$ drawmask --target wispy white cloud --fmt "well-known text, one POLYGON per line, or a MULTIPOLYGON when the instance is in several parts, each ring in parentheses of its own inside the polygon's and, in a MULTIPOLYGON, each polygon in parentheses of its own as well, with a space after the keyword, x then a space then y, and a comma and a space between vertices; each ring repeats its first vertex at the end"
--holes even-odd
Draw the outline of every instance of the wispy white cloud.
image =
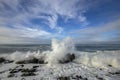
MULTIPOLYGON (((58 33, 55 34, 41 29, 39 28, 32 28, 26 27, 19 25, 15 26, 14 28, 12 27, 0 26, 0 44, 23 44, 21 43, 25 44, 23 43, 28 44, 41 44, 46 43, 44 44, 49 43, 50 43, 50 38, 54 38, 57 37, 55 38, 64 37, 58 33)), ((59 31, 63 30, 59 27, 56 28, 61 30, 59 30, 59 31)))
POLYGON ((30 37, 28 38, 32 37, 30 38, 34 37, 33 38, 36 37, 50 36, 52 34, 43 30, 30 28, 23 27, 19 28, 21 27, 17 28, 12 28, 4 27, 0 27, 0 33, 1 31, 0 36, 4 36, 2 35, 6 36, 10 36, 13 37, 11 36, 16 37, 30 37))
POLYGON ((18 27, 20 28, 14 28, 4 27, 0 27, 0 42, 1 44, 6 43, 40 43, 41 40, 45 40, 46 39, 47 40, 51 35, 51 33, 45 31, 40 29, 37 29, 33 28, 35 29, 31 28, 21 27, 22 28, 18 27))
POLYGON ((36 38, 30 38, 20 37, 16 37, 4 36, 0 36, 0 40, 1 38, 0 43, 1 44, 49 44, 50 42, 50 40, 49 39, 45 39, 41 38, 42 39, 36 38))
MULTIPOLYGON (((103 1, 99 0, 11 0, 0 0, 0 42, 2 43, 6 41, 15 42, 24 42, 24 40, 30 42, 38 42, 40 41, 36 41, 36 38, 44 38, 44 37, 48 39, 48 38, 55 37, 63 33, 64 33, 64 27, 59 25, 58 22, 60 16, 64 22, 66 22, 70 20, 70 19, 74 19, 80 22, 81 26, 85 26, 89 24, 90 23, 87 18, 84 14, 87 10, 101 2, 103 1), (40 21, 36 24, 30 21, 34 19, 40 19, 40 21), (41 30, 41 24, 39 24, 39 22, 45 24, 43 25, 41 30), (46 27, 50 29, 51 31, 50 33, 49 30, 46 30, 46 27), (37 27, 36 26, 36 25, 40 27, 39 28, 37 27), (53 33, 52 31, 53 29, 53 33), (10 28, 11 27, 13 28, 10 28)), ((80 33, 78 34, 83 34, 84 31, 84 33, 85 34, 90 32, 88 32, 85 33, 86 30, 84 30, 80 33)), ((88 30, 89 31, 90 31, 90 29, 88 30)), ((60 35, 63 36, 65 35, 60 35)), ((39 39, 41 40, 43 39, 39 39)), ((91 35, 91 32, 90 33, 91 35)))
POLYGON ((120 19, 116 20, 112 22, 111 21, 102 25, 99 26, 89 27, 83 29, 77 30, 71 32, 72 35, 77 35, 77 40, 78 38, 77 42, 80 43, 92 43, 95 42, 93 43, 97 42, 95 43, 100 42, 109 42, 107 43, 112 42, 116 42, 120 41, 120 36, 119 38, 120 31, 119 33, 120 27, 120 20, 118 20, 120 19))
MULTIPOLYGON (((14 1, 8 0, 1 0, 0 3, 0 19, 1 17, 0 21, 1 21, 0 23, 3 24, 3 23, 6 24, 6 22, 10 24, 27 24, 31 25, 31 22, 29 20, 36 17, 37 19, 38 17, 44 19, 44 23, 46 23, 46 25, 47 25, 52 29, 60 30, 62 29, 63 30, 63 28, 62 26, 61 29, 58 29, 61 27, 59 25, 57 24, 58 20, 58 15, 63 16, 64 20, 68 20, 72 18, 73 19, 77 19, 82 23, 86 25, 87 19, 84 15, 81 15, 92 5, 90 4, 95 4, 95 2, 97 1, 93 0, 93 2, 88 0, 89 1, 81 0, 70 0, 72 1, 66 0, 51 0, 53 1, 47 0, 12 0, 14 1), (59 26, 59 28, 57 28, 58 26, 59 26)), ((62 31, 57 31, 60 32, 62 31)))

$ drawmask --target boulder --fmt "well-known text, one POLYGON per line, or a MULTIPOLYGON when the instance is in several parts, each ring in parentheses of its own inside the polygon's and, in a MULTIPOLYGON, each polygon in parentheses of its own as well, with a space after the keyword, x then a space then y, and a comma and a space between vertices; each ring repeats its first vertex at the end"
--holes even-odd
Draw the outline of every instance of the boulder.
POLYGON ((31 63, 36 64, 44 64, 44 60, 42 59, 33 58, 31 59, 18 61, 17 60, 16 64, 27 64, 31 63))
POLYGON ((25 69, 23 69, 21 70, 22 74, 21 76, 35 76, 36 75, 35 72, 37 71, 36 68, 27 69, 29 68, 25 69))
POLYGON ((60 77, 58 77, 57 80, 70 80, 70 77, 64 76, 60 77))
POLYGON ((65 63, 72 62, 75 58, 75 54, 69 54, 69 53, 61 60, 59 60, 59 63, 65 63))
POLYGON ((8 78, 13 77, 15 77, 15 74, 12 73, 8 75, 8 78))
POLYGON ((3 57, 0 58, 0 63, 12 63, 13 61, 12 60, 8 60, 3 57))
POLYGON ((6 61, 6 59, 2 57, 0 59, 0 63, 2 63, 6 61))
POLYGON ((36 74, 32 72, 26 72, 28 73, 24 73, 20 76, 24 77, 23 76, 25 77, 26 76, 35 76, 36 74))

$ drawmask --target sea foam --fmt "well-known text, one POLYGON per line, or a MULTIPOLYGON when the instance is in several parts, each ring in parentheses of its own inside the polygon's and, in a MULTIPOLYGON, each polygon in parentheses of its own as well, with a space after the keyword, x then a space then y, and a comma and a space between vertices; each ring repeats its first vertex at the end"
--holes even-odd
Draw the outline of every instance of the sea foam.
POLYGON ((63 60, 61 59, 66 58, 66 55, 69 54, 74 54, 76 56, 74 61, 72 61, 78 64, 82 64, 88 66, 99 67, 104 68, 108 66, 111 66, 116 68, 120 68, 120 51, 104 51, 90 52, 86 52, 76 51, 74 44, 71 38, 67 37, 69 38, 66 38, 62 40, 53 39, 51 43, 51 50, 41 52, 39 51, 30 52, 32 51, 25 52, 21 52, 17 51, 12 54, 9 56, 8 57, 13 60, 17 61, 22 60, 34 58, 40 59, 41 58, 50 65, 54 65, 59 63, 59 60, 63 60))
POLYGON ((53 39, 52 42, 52 51, 49 53, 48 54, 46 58, 46 60, 49 64, 58 63, 58 61, 66 57, 67 54, 73 54, 75 50, 75 48, 73 42, 71 38, 68 37, 66 38, 65 39, 60 41, 61 40, 53 39))

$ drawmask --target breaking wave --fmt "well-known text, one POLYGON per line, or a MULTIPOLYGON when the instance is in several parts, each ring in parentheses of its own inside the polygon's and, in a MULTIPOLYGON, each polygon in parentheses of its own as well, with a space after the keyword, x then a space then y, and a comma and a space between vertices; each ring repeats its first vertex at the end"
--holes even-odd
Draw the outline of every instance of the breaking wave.
POLYGON ((44 51, 42 52, 38 51, 30 52, 32 51, 25 52, 21 52, 17 51, 6 57, 8 58, 15 61, 26 60, 33 59, 31 58, 43 59, 44 61, 45 62, 50 65, 59 64, 59 61, 65 59, 69 53, 70 55, 74 54, 75 55, 75 59, 70 62, 73 62, 77 64, 83 64, 87 66, 97 67, 106 68, 107 66, 111 66, 116 68, 120 68, 120 51, 105 51, 89 52, 84 52, 78 51, 76 50, 73 42, 71 38, 67 37, 69 38, 66 38, 62 40, 53 39, 51 45, 52 43, 52 50, 44 51))

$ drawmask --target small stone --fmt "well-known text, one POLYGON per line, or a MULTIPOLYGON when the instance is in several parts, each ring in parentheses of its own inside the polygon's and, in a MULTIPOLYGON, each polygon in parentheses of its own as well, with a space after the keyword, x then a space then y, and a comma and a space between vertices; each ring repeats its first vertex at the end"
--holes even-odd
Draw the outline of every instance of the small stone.
POLYGON ((70 78, 68 77, 58 77, 57 80, 70 80, 70 78))
POLYGON ((107 66, 112 67, 112 65, 110 64, 107 66))
POLYGON ((21 75, 22 77, 25 76, 35 76, 36 74, 32 72, 26 72, 21 75))
POLYGON ((9 72, 11 73, 16 73, 20 71, 18 69, 14 69, 9 72))
POLYGON ((33 68, 36 68, 40 66, 38 66, 33 66, 33 68))
POLYGON ((16 75, 14 74, 9 74, 8 77, 14 77, 16 75))

